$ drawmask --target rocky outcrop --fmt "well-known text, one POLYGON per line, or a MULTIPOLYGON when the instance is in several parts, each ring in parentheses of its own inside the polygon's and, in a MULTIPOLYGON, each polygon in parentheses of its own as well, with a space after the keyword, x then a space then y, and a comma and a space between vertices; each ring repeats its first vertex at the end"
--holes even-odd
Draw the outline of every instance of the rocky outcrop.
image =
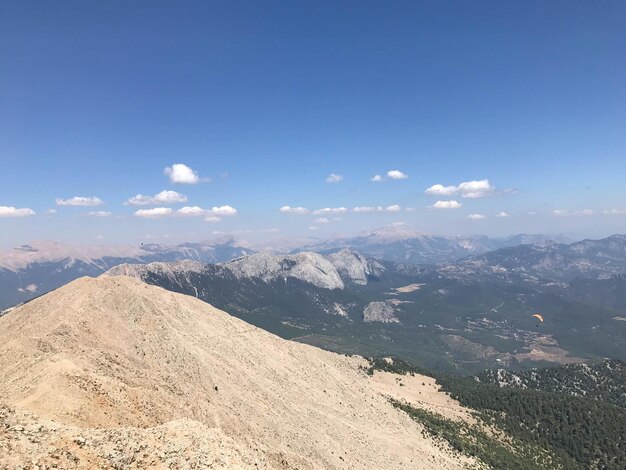
POLYGON ((372 322, 395 323, 399 322, 399 320, 395 315, 395 311, 392 305, 386 302, 378 301, 369 303, 363 312, 363 322, 372 322))

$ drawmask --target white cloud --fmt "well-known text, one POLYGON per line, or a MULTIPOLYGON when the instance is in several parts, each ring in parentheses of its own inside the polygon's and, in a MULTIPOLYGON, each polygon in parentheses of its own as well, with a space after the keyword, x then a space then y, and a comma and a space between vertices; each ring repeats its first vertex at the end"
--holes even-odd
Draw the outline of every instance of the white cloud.
POLYGON ((232 216, 237 215, 237 210, 228 205, 218 207, 214 207, 211 209, 206 209, 196 206, 186 206, 174 211, 172 209, 163 207, 145 210, 139 210, 135 212, 135 216, 153 218, 168 216, 183 217, 205 217, 205 220, 209 222, 215 222, 220 221, 222 216, 232 216))
POLYGON ((186 217, 201 216, 206 215, 208 211, 197 206, 186 206, 181 208, 176 211, 176 215, 186 217))
POLYGON ((497 214, 496 213, 496 217, 501 218, 506 218, 510 217, 510 214, 504 211, 502 211, 497 214))
POLYGON ((459 195, 464 198, 480 198, 490 196, 495 194, 495 187, 490 184, 488 179, 463 182, 456 186, 452 185, 448 186, 444 186, 440 184, 436 184, 430 187, 425 190, 426 194, 432 195, 443 196, 459 195))
POLYGON ((6 206, 0 206, 0 217, 23 217, 32 216, 36 214, 32 209, 28 208, 18 208, 6 206))
POLYGON ((316 210, 312 213, 315 215, 333 214, 337 214, 346 213, 347 209, 344 207, 340 207, 336 208, 324 208, 316 210))
POLYGON ((309 210, 303 207, 291 207, 287 205, 280 208, 280 211, 284 213, 289 213, 301 215, 310 213, 309 212, 309 210))
POLYGON ((307 228, 310 230, 317 230, 320 228, 317 226, 312 226, 314 225, 310 226, 307 228))
POLYGON ((577 211, 571 212, 567 210, 566 210, 557 209, 552 211, 552 214, 557 217, 578 216, 592 216, 594 213, 594 211, 590 209, 585 209, 577 211))
POLYGON ((358 207, 354 207, 351 211, 355 213, 365 213, 380 212, 384 209, 380 206, 356 206, 358 207))
POLYGON ((51 208, 53 209, 48 209, 45 213, 50 215, 55 214, 58 212, 57 209, 51 208))
POLYGON ((99 217, 108 217, 112 215, 113 214, 109 211, 92 211, 87 213, 88 216, 99 217))
POLYGON ((387 176, 392 179, 398 180, 403 179, 407 179, 408 175, 398 170, 390 170, 387 172, 387 176))
POLYGON ((316 218, 314 221, 314 223, 319 224, 324 224, 329 223, 329 219, 324 217, 320 217, 322 218, 316 218))
POLYGON ((18 288, 18 291, 21 292, 26 292, 33 293, 37 291, 38 287, 38 285, 33 283, 29 284, 27 286, 18 288))
POLYGON ((370 213, 387 211, 388 212, 398 212, 402 210, 402 206, 395 204, 384 208, 381 206, 359 206, 355 207, 350 211, 357 213, 370 213))
POLYGON ((370 181, 375 182, 380 182, 384 180, 384 179, 381 175, 377 174, 370 178, 370 181))
POLYGON ((430 207, 434 209, 457 209, 463 206, 455 200, 451 200, 449 201, 438 201, 430 207))
POLYGON ((168 204, 182 203, 187 201, 187 197, 184 195, 175 191, 165 190, 153 196, 147 196, 139 194, 129 199, 125 204, 138 206, 145 205, 168 204))
POLYGON ((139 210, 134 213, 135 216, 145 218, 157 218, 172 215, 172 209, 170 208, 159 207, 157 208, 149 209, 145 209, 139 210))
POLYGON ((330 173, 326 179, 326 182, 329 183, 338 183, 342 181, 343 180, 343 176, 338 174, 330 173))
POLYGON ((622 215, 626 214, 626 209, 611 209, 609 210, 605 210, 602 212, 606 215, 622 215))
POLYGON ((486 218, 484 215, 476 213, 475 213, 467 216, 468 219, 475 220, 482 220, 486 218))
POLYGON ((428 188, 427 188, 425 192, 430 195, 449 196, 457 193, 459 189, 455 186, 444 186, 440 184, 436 184, 428 188))
POLYGON ((59 206, 96 206, 104 204, 102 200, 97 197, 86 197, 76 196, 69 199, 63 199, 57 198, 55 203, 59 206))
POLYGON ((213 207, 210 211, 209 215, 216 216, 233 216, 237 215, 237 209, 234 208, 228 205, 224 205, 224 206, 217 207, 213 207))
POLYGON ((192 170, 191 168, 186 165, 181 163, 178 163, 164 169, 164 174, 169 177, 172 183, 187 184, 197 184, 200 180, 200 179, 196 171, 192 170))
POLYGON ((487 179, 483 180, 479 180, 466 182, 461 183, 458 188, 461 197, 468 198, 480 198, 492 195, 496 188, 492 186, 487 179))

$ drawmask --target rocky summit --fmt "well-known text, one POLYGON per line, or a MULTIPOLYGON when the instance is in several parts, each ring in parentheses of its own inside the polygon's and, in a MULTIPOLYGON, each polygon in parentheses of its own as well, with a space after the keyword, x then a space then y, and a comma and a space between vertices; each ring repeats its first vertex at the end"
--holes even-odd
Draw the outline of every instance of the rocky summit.
POLYGON ((27 464, 37 468, 254 468, 304 469, 333 468, 460 468, 472 462, 424 434, 421 426, 391 404, 384 388, 365 373, 365 359, 340 355, 279 338, 237 319, 193 297, 167 291, 130 277, 82 278, 7 313, 0 320, 0 468, 27 464))

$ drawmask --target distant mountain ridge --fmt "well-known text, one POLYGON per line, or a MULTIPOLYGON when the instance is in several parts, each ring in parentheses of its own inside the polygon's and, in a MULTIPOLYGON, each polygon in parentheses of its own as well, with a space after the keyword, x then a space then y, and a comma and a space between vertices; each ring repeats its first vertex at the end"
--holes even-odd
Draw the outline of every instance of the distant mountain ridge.
POLYGON ((503 238, 492 238, 485 236, 454 237, 429 235, 414 231, 401 226, 381 227, 365 235, 328 240, 319 243, 304 246, 294 251, 310 251, 324 253, 328 253, 342 249, 349 249, 358 251, 364 255, 379 259, 401 263, 414 264, 438 264, 452 261, 472 255, 478 255, 502 248, 516 246, 522 244, 533 244, 541 246, 550 243, 565 243, 570 241, 562 235, 554 236, 521 234, 503 238))
POLYGON ((516 275, 526 279, 548 279, 558 281, 569 281, 577 278, 594 279, 606 279, 612 276, 626 274, 626 235, 614 235, 600 240, 585 240, 569 244, 549 243, 542 245, 531 245, 525 244, 517 246, 509 247, 462 259, 443 268, 449 274, 455 271, 460 273, 464 271, 473 274, 481 273, 483 274, 516 275))
POLYGON ((227 238, 210 243, 187 243, 171 246, 152 244, 144 244, 136 246, 81 246, 67 245, 55 242, 36 242, 0 252, 0 309, 4 309, 25 301, 59 287, 77 278, 84 276, 97 276, 114 266, 124 263, 147 263, 157 261, 167 262, 187 259, 215 263, 252 253, 252 249, 232 238, 227 238))

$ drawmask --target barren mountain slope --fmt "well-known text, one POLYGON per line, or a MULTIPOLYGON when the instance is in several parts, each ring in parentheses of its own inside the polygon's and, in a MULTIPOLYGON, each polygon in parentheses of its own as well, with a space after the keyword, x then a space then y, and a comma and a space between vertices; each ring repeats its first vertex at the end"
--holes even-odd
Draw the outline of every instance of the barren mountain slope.
POLYGON ((203 464, 207 468, 458 468, 469 462, 422 435, 420 426, 388 403, 359 368, 365 362, 280 339, 191 297, 172 293, 128 277, 103 277, 95 279, 83 278, 14 310, 0 319, 0 409, 0 467, 23 461, 56 462, 63 467, 113 466, 119 468, 174 465, 179 469, 203 464))

